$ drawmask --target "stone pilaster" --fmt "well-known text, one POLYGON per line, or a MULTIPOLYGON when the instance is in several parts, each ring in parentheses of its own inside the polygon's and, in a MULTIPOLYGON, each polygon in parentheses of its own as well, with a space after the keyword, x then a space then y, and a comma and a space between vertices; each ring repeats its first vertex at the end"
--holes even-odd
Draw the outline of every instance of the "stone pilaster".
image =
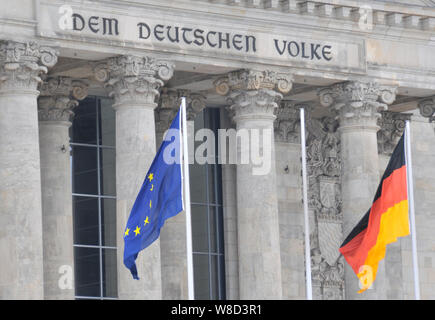
MULTIPOLYGON (((231 105, 229 109, 233 115, 237 130, 246 130, 252 140, 248 149, 258 148, 260 153, 265 156, 265 161, 270 161, 268 170, 258 172, 255 164, 258 159, 254 156, 250 158, 249 164, 237 164, 237 209, 240 299, 282 299, 281 259, 280 254, 278 208, 276 189, 275 151, 273 129, 273 123, 276 117, 275 112, 284 94, 290 91, 292 84, 292 79, 290 75, 266 71, 243 70, 230 73, 226 76, 216 80, 215 84, 218 94, 228 95, 231 105)), ((240 146, 238 154, 243 151, 247 146, 240 146)))
POLYGON ((0 224, 4 227, 0 236, 0 253, 3 262, 0 267, 0 299, 43 299, 43 251, 42 228, 41 197, 40 158, 38 130, 37 99, 38 95, 37 86, 41 80, 40 75, 47 72, 47 67, 53 66, 57 61, 57 51, 52 48, 41 46, 35 42, 0 41, 0 224))
MULTIPOLYGON (((320 101, 323 106, 334 108, 338 114, 341 149, 341 178, 343 226, 343 234, 345 238, 370 207, 379 182, 379 167, 377 137, 378 126, 377 122, 381 115, 379 112, 387 109, 387 105, 393 102, 395 98, 396 88, 387 87, 371 82, 367 83, 359 82, 348 82, 338 84, 319 90, 320 101)), ((367 290, 361 294, 356 294, 359 289, 359 281, 351 268, 345 263, 345 290, 347 299, 382 299, 386 297, 384 281, 385 283, 384 260, 379 265, 377 277, 372 289, 367 290)))
POLYGON ((74 299, 74 277, 73 233, 72 202, 69 133, 70 121, 73 114, 72 110, 87 94, 87 83, 63 77, 47 78, 40 87, 40 96, 38 102, 39 134, 41 169, 43 242, 44 254, 44 299, 74 299), (59 284, 59 278, 63 275, 65 281, 59 284))
POLYGON ((156 101, 159 95, 159 90, 166 80, 171 79, 175 66, 169 62, 146 57, 141 57, 128 55, 110 58, 100 63, 95 66, 95 78, 104 83, 109 90, 109 95, 114 98, 114 108, 116 112, 116 177, 117 211, 118 283, 118 296, 122 299, 162 299, 160 247, 160 240, 156 241, 138 255, 137 263, 140 281, 134 280, 129 271, 123 264, 123 255, 124 247, 123 232, 132 207, 156 152, 156 145, 154 111, 157 105, 156 101))
MULTIPOLYGON (((162 271, 162 298, 169 300, 188 299, 187 284, 186 246, 185 213, 182 212, 165 222, 165 226, 161 229, 160 242, 162 271)), ((182 97, 186 98, 188 142, 190 163, 193 163, 194 155, 194 119, 197 113, 201 112, 205 107, 205 97, 199 94, 193 93, 188 90, 175 90, 163 88, 160 96, 159 107, 155 109, 156 123, 156 134, 157 146, 162 142, 164 133, 169 127, 180 107, 182 97)))

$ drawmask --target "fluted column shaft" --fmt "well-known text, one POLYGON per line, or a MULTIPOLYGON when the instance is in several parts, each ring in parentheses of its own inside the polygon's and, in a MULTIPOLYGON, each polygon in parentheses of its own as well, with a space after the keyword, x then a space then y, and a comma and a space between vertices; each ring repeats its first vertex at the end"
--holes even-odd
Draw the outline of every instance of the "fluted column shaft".
POLYGON ((51 48, 39 46, 36 42, 23 43, 12 41, 0 41, 0 224, 2 228, 0 235, 0 254, 2 262, 0 268, 0 299, 43 299, 43 261, 41 203, 40 157, 38 135, 37 97, 38 97, 37 85, 41 80, 39 76, 47 71, 47 67, 53 66, 57 60, 57 52, 51 48))
POLYGON ((111 58, 96 66, 95 73, 98 80, 103 81, 110 90, 110 94, 114 99, 114 108, 116 112, 116 181, 117 215, 116 231, 117 235, 118 295, 120 299, 162 299, 161 280, 160 243, 159 239, 140 253, 136 262, 140 279, 139 281, 133 279, 130 272, 123 264, 124 241, 123 237, 126 224, 132 207, 156 152, 156 138, 154 117, 155 101, 159 93, 158 89, 163 85, 163 80, 169 80, 173 73, 173 65, 167 62, 152 59, 147 57, 125 56, 111 58))
MULTIPOLYGON (((323 106, 332 106, 338 112, 342 162, 341 173, 341 178, 343 225, 343 237, 347 236, 371 206, 376 191, 379 183, 379 167, 377 137, 378 126, 377 121, 380 116, 379 111, 387 109, 387 105, 393 102, 395 98, 395 89, 380 86, 375 83, 349 82, 335 85, 319 91, 320 101, 323 106)), ((381 261, 373 287, 360 294, 356 293, 360 290, 359 280, 349 265, 345 262, 345 285, 346 299, 386 299, 384 261, 381 261)))
MULTIPOLYGON (((219 94, 228 94, 231 105, 230 110, 239 132, 244 130, 248 132, 251 140, 249 150, 256 144, 260 151, 270 163, 269 169, 264 172, 256 172, 257 164, 253 156, 247 164, 237 164, 237 211, 240 299, 282 299, 281 264, 279 234, 278 207, 276 188, 276 180, 274 138, 274 113, 282 96, 278 91, 286 93, 291 89, 291 76, 265 71, 244 70, 239 72, 231 72, 226 78, 218 79, 215 85, 219 94)), ((246 146, 238 146, 239 156, 246 146)))
POLYGON ((59 77, 45 80, 40 89, 41 93, 38 102, 40 157, 41 161, 42 214, 44 259, 44 299, 74 299, 74 277, 73 230, 73 221, 71 189, 71 175, 69 133, 70 121, 73 114, 72 109, 78 104, 77 99, 83 99, 87 94, 87 88, 84 83, 67 78, 59 77))

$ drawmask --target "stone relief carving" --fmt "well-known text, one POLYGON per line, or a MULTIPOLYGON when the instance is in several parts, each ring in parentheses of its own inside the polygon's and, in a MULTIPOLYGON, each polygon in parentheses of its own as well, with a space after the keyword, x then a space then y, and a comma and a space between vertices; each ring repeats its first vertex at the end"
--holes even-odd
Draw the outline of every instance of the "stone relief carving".
POLYGON ((312 234, 310 235, 313 288, 314 299, 344 299, 344 267, 343 260, 338 250, 342 240, 341 188, 340 183, 341 165, 340 154, 340 140, 337 130, 339 122, 332 117, 325 117, 321 119, 315 119, 307 117, 307 167, 309 183, 308 198, 309 209, 314 215, 315 222, 312 234))
POLYGON ((377 133, 378 149, 378 153, 382 153, 387 155, 391 155, 400 138, 402 135, 405 128, 405 122, 411 118, 411 114, 405 114, 387 111, 383 111, 381 114, 381 118, 379 118, 378 123, 380 129, 377 133))

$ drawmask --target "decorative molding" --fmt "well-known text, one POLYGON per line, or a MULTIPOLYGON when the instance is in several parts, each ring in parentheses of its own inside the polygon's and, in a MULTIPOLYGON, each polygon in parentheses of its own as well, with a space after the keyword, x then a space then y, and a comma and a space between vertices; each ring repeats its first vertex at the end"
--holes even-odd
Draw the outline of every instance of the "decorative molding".
POLYGON ((391 155, 393 151, 404 131, 405 127, 405 121, 411 119, 412 114, 406 114, 388 111, 381 111, 381 118, 379 118, 378 123, 380 129, 377 133, 378 149, 378 153, 386 154, 387 155, 391 155))
MULTIPOLYGON (((415 30, 434 31, 435 27, 435 16, 423 7, 421 8, 411 7, 396 3, 394 5, 386 7, 382 2, 371 2, 370 5, 359 5, 357 1, 341 1, 337 3, 329 1, 281 0, 282 1, 266 0, 251 0, 247 1, 233 0, 226 0, 226 5, 255 8, 259 10, 274 10, 289 13, 329 19, 337 19, 346 21, 357 24, 363 22, 362 28, 370 28, 370 30, 381 26, 415 30)), ((428 7, 434 7, 432 0, 426 0, 428 7)), ((204 0, 202 1, 215 2, 217 0, 204 0)))
POLYGON ((159 94, 160 87, 168 80, 172 77, 175 67, 173 63, 144 56, 124 55, 106 59, 106 60, 95 65, 94 70, 94 75, 97 80, 104 83, 105 87, 109 88, 109 96, 114 97, 115 101, 115 105, 129 104, 146 104, 154 108, 158 105, 155 101, 159 94))
POLYGON ((397 87, 382 86, 374 82, 362 82, 356 81, 354 82, 347 82, 335 84, 329 87, 318 90, 318 94, 321 105, 325 107, 332 107, 338 112, 338 116, 340 120, 340 126, 364 125, 376 127, 376 120, 381 117, 380 111, 387 110, 388 105, 395 101, 397 87))
POLYGON ((423 117, 425 117, 429 118, 429 122, 435 121, 435 96, 432 96, 434 97, 425 98, 419 101, 418 105, 420 113, 423 117))
POLYGON ((88 85, 86 82, 66 77, 46 77, 40 86, 40 96, 38 100, 38 113, 39 121, 70 121, 74 114, 72 109, 78 105, 78 100, 84 99, 88 93, 88 85))
POLYGON ((54 66, 57 62, 58 51, 52 47, 40 46, 36 41, 23 42, 1 40, 0 43, 0 90, 14 90, 18 89, 31 90, 36 90, 37 86, 42 80, 40 75, 47 73, 49 67, 54 66))

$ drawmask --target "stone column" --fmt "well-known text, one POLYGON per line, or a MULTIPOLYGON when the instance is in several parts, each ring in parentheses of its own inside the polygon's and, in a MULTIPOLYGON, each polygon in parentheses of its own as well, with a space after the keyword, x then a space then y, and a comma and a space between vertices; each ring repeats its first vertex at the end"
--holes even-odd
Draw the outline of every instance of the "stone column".
MULTIPOLYGON (((406 114, 388 111, 383 111, 378 122, 380 129, 377 133, 379 158, 379 171, 380 177, 382 176, 390 159, 392 153, 399 140, 402 135, 405 128, 405 121, 411 119, 411 114, 406 114)), ((389 271, 386 274, 386 298, 389 300, 404 300, 404 284, 402 268, 402 241, 398 241, 388 245, 387 253, 385 259, 385 269, 389 271)))
POLYGON ((87 94, 87 87, 85 83, 62 77, 48 78, 40 87, 41 94, 38 101, 39 131, 41 169, 43 242, 44 254, 44 299, 74 299, 74 277, 73 234, 72 202, 69 134, 71 123, 72 109, 78 104, 78 100, 84 99, 87 94))
POLYGON ((105 86, 110 89, 110 96, 114 98, 114 108, 116 112, 116 180, 117 214, 117 235, 118 295, 120 299, 161 299, 162 295, 161 280, 160 241, 155 241, 151 246, 140 252, 136 261, 140 280, 138 281, 133 279, 130 272, 123 264, 124 241, 123 234, 132 207, 156 152, 154 110, 157 105, 155 101, 159 94, 159 88, 163 85, 163 81, 171 79, 174 67, 171 63, 147 57, 127 56, 120 56, 109 59, 95 66, 95 76, 97 80, 105 82, 105 86))
MULTIPOLYGON (((319 91, 320 103, 326 107, 332 106, 338 112, 342 162, 341 171, 341 178, 343 225, 343 236, 346 237, 371 206, 376 191, 379 183, 379 167, 377 137, 378 126, 377 121, 380 116, 379 111, 387 109, 387 104, 394 102, 396 89, 381 86, 375 83, 347 82, 334 85, 319 91)), ((379 264, 376 280, 371 288, 358 295, 359 287, 359 280, 349 265, 345 262, 345 285, 346 299, 386 299, 384 259, 379 264)))
POLYGON ((38 132, 37 99, 38 95, 37 86, 41 80, 40 75, 47 72, 47 67, 53 66, 57 61, 57 53, 54 49, 41 46, 33 42, 0 41, 0 224, 2 228, 0 235, 0 254, 2 262, 0 266, 0 299, 43 299, 43 252, 41 202, 40 153, 39 149, 38 132))
MULTIPOLYGON (((187 272, 186 227, 185 213, 181 212, 165 222, 165 226, 161 229, 160 242, 160 248, 162 271, 162 298, 166 300, 179 300, 188 298, 187 285, 187 272)), ((158 146, 162 142, 164 132, 168 129, 180 106, 182 97, 186 97, 187 122, 189 153, 189 163, 193 163, 194 155, 193 151, 194 119, 197 113, 201 112, 205 105, 205 97, 201 95, 193 93, 187 90, 169 90, 165 88, 162 92, 159 106, 156 110, 156 134, 158 146)))
POLYGON ((250 161, 246 164, 238 164, 237 169, 237 208, 239 268, 239 277, 240 299, 282 299, 280 246, 279 239, 278 205, 276 190, 275 149, 273 131, 273 123, 276 117, 274 113, 282 96, 278 91, 285 93, 290 91, 292 84, 292 76, 268 71, 243 70, 229 73, 226 77, 218 79, 215 83, 218 93, 224 95, 229 94, 229 99, 232 104, 230 108, 238 131, 243 130, 249 134, 251 142, 250 146, 241 144, 241 152, 258 148, 266 162, 270 161, 268 170, 262 171, 257 171, 258 156, 250 156, 250 161))

